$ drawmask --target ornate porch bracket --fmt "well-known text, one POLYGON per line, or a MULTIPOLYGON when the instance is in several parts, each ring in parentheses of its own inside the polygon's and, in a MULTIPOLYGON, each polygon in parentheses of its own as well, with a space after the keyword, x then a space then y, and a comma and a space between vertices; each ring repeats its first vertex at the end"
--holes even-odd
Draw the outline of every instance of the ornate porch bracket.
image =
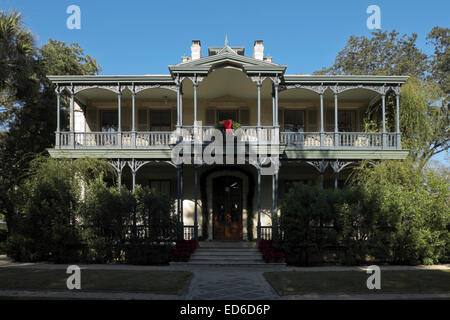
POLYGON ((160 84, 156 83, 154 84, 144 84, 134 85, 134 93, 136 94, 140 92, 141 91, 148 89, 155 89, 153 88, 160 89, 167 89, 172 91, 177 92, 177 85, 160 84))
POLYGON ((304 89, 312 91, 318 94, 323 94, 328 87, 323 85, 324 84, 316 85, 312 85, 294 84, 285 84, 279 86, 279 92, 284 91, 292 89, 304 89))
POLYGON ((137 174, 135 173, 143 166, 148 163, 150 163, 150 161, 135 160, 134 158, 130 161, 126 161, 126 165, 127 163, 129 167, 130 167, 133 174, 137 174))
POLYGON ((99 84, 95 85, 74 85, 74 90, 75 94, 80 92, 84 90, 95 88, 104 89, 111 91, 117 94, 121 94, 125 86, 119 85, 121 84, 113 85, 104 85, 99 84))
POLYGON ((266 78, 267 77, 261 76, 261 74, 257 75, 259 76, 250 76, 251 81, 255 82, 257 86, 262 86, 262 84, 266 78))
POLYGON ((198 86, 200 82, 201 82, 206 78, 202 76, 198 76, 196 73, 194 76, 188 77, 187 78, 191 80, 193 84, 193 86, 198 86))
POLYGON ((127 162, 123 160, 119 159, 115 160, 109 160, 107 161, 116 171, 118 175, 119 189, 121 186, 121 180, 123 168, 126 166, 127 162))
POLYGON ((344 161, 334 160, 336 161, 331 161, 330 164, 331 167, 335 173, 340 173, 344 168, 353 163, 353 161, 344 161))
POLYGON ((329 161, 321 160, 319 161, 305 161, 312 166, 317 170, 318 170, 322 176, 329 164, 329 161))

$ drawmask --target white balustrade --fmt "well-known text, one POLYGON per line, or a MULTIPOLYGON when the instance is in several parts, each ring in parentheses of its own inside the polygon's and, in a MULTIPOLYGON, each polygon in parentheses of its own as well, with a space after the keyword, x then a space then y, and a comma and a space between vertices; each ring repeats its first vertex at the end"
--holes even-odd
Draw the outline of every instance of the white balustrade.
MULTIPOLYGON (((321 133, 317 132, 282 132, 278 133, 278 128, 272 127, 267 127, 243 126, 238 132, 234 131, 240 142, 253 143, 251 142, 272 143, 277 141, 277 134, 279 139, 279 143, 293 149, 323 148, 330 149, 338 148, 345 149, 397 149, 397 138, 396 133, 385 133, 385 139, 383 139, 383 133, 359 132, 326 132, 322 134, 323 147, 321 144, 321 133)), ((61 132, 56 135, 57 143, 55 148, 78 149, 87 149, 92 148, 109 149, 122 148, 126 149, 143 148, 153 148, 168 147, 177 143, 178 133, 170 131, 153 131, 149 132, 74 132, 61 132)), ((192 125, 187 127, 182 127, 182 134, 183 141, 193 142, 196 136, 203 142, 207 142, 211 141, 215 128, 208 126, 199 127, 197 133, 192 125)))

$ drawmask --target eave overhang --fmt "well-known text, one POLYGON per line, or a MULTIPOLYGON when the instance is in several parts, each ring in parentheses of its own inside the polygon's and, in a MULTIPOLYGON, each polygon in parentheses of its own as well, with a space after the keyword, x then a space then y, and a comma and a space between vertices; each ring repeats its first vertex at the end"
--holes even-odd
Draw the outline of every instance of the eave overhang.
POLYGON ((283 80, 283 84, 308 83, 314 84, 312 83, 320 84, 318 83, 329 84, 375 84, 379 85, 388 84, 392 85, 393 84, 401 85, 405 83, 409 78, 408 76, 385 76, 363 75, 284 75, 283 80))
POLYGON ((151 83, 170 84, 174 84, 174 81, 171 75, 166 75, 66 75, 63 76, 59 75, 50 75, 46 77, 53 83, 56 84, 103 84, 107 83, 114 84, 121 83, 121 84, 144 83, 151 83))

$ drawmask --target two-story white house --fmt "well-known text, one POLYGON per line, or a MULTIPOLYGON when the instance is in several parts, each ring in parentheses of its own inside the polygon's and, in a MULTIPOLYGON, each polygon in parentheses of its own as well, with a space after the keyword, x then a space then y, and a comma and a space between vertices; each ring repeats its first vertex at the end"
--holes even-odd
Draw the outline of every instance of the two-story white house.
MULTIPOLYGON (((117 171, 120 184, 131 189, 137 184, 148 185, 175 198, 179 220, 184 224, 186 238, 198 238, 208 240, 245 240, 270 237, 271 216, 278 212, 278 201, 294 181, 312 181, 321 176, 325 187, 338 187, 342 185, 352 165, 364 159, 405 159, 409 151, 401 149, 401 136, 399 128, 399 101, 401 85, 408 79, 403 76, 342 76, 286 74, 287 66, 273 62, 271 57, 265 57, 263 41, 255 40, 252 57, 245 56, 244 47, 232 47, 226 42, 224 47, 208 47, 208 56, 202 56, 201 42, 196 40, 192 42, 190 57, 184 56, 181 62, 168 67, 170 73, 162 75, 106 76, 48 76, 57 87, 58 115, 55 147, 48 150, 52 157, 63 158, 95 157, 107 159, 117 171), (264 152, 268 157, 252 159, 245 150, 240 162, 233 156, 223 163, 209 163, 202 161, 177 164, 173 159, 173 150, 182 143, 187 145, 196 143, 195 133, 201 132, 200 151, 205 150, 212 141, 205 133, 224 120, 239 123, 241 128, 235 142, 258 147, 275 135, 278 146, 277 152, 264 152), (70 126, 63 131, 60 99, 62 93, 70 95, 70 126), (391 125, 387 126, 385 102, 387 93, 396 97, 395 116, 389 118, 391 125), (378 124, 380 129, 376 132, 365 132, 364 121, 366 117, 378 124), (263 170, 268 164, 274 169, 268 174, 263 170), (388 132, 386 127, 395 127, 395 132, 388 132)), ((233 149, 223 148, 223 158, 233 149)), ((183 156, 191 157, 190 153, 183 151, 183 156)))

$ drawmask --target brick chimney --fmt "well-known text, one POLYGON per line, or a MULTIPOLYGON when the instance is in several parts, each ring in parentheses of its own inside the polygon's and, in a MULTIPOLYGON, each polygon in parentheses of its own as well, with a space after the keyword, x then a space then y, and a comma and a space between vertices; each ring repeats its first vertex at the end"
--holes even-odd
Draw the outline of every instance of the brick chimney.
POLYGON ((253 57, 255 59, 259 60, 263 60, 264 58, 264 49, 263 40, 255 40, 254 44, 253 57))
POLYGON ((196 60, 201 58, 201 45, 200 40, 192 40, 191 51, 191 56, 192 60, 196 60))

